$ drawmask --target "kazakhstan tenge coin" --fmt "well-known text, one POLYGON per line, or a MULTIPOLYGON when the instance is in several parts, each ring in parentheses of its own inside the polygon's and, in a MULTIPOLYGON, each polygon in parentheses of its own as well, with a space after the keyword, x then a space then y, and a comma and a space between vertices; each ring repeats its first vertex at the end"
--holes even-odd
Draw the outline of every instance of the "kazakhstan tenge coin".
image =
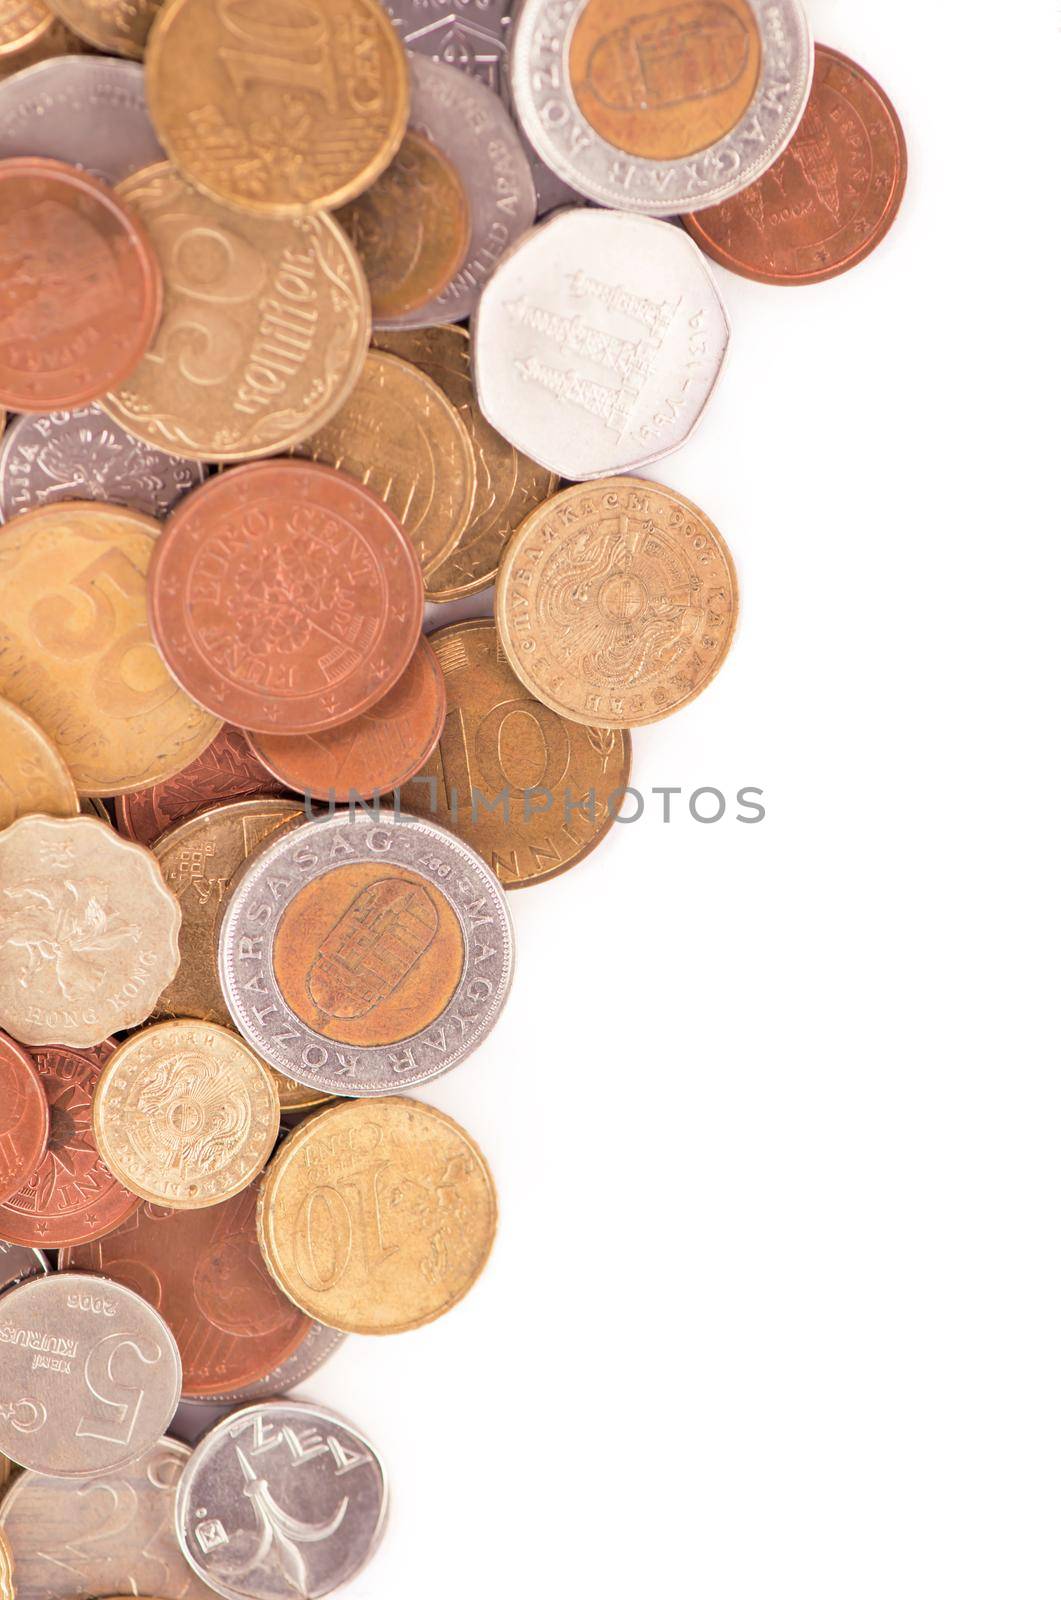
POLYGON ((164 152, 155 135, 145 103, 143 68, 137 63, 84 55, 65 55, 36 64, 0 83, 0 157, 43 156, 81 166, 107 183, 116 184, 140 168, 164 159, 164 152))
POLYGON ((505 257, 483 291, 473 328, 473 358, 479 404, 486 418, 515 447, 564 478, 583 480, 636 470, 680 448, 699 423, 720 372, 729 340, 729 321, 713 278, 700 251, 677 227, 645 217, 588 209, 567 211, 538 226, 505 257))
POLYGON ((219 935, 219 965, 226 1001, 236 1025, 258 1054, 287 1076, 325 1093, 343 1096, 387 1094, 426 1082, 464 1061, 493 1027, 508 995, 515 949, 510 916, 502 886, 478 856, 458 839, 434 824, 382 811, 338 812, 269 841, 249 860, 231 894, 219 935))

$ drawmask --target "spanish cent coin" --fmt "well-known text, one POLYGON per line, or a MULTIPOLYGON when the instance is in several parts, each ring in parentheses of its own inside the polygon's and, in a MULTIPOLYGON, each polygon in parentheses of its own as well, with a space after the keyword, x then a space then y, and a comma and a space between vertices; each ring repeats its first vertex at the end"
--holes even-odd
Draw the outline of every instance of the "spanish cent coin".
POLYGON ((731 328, 713 276, 696 246, 676 226, 614 210, 578 209, 563 212, 539 225, 504 257, 482 294, 473 329, 473 357, 478 404, 489 422, 517 449, 564 478, 579 481, 637 470, 679 448, 698 425, 722 368, 731 328))
POLYGON ((598 40, 595 55, 604 96, 636 116, 662 108, 681 114, 683 100, 691 111, 718 87, 717 74, 726 72, 728 31, 734 31, 758 52, 759 67, 751 76, 748 95, 732 126, 704 148, 663 157, 638 154, 635 143, 623 150, 590 122, 571 77, 572 46, 579 24, 596 0, 524 0, 516 21, 511 49, 510 74, 514 105, 523 130, 549 167, 585 196, 604 205, 663 217, 722 202, 759 178, 781 154, 797 128, 809 96, 813 67, 812 38, 800 0, 688 0, 688 4, 645 6, 645 15, 632 15, 598 40))
POLYGON ((207 1397, 185 1396, 182 1403, 187 1406, 225 1406, 242 1405, 286 1395, 294 1388, 316 1373, 346 1339, 346 1333, 312 1320, 309 1331, 298 1348, 266 1376, 235 1389, 207 1397))
POLYGON ((45 156, 80 166, 112 185, 141 168, 166 158, 155 135, 146 107, 141 64, 88 55, 58 57, 38 63, 0 82, 0 159, 18 156, 45 156))
POLYGON ((324 1596, 350 1581, 373 1555, 385 1525, 388 1493, 383 1467, 371 1445, 355 1428, 328 1409, 295 1400, 246 1407, 218 1423, 198 1442, 179 1485, 176 1508, 177 1535, 189 1564, 220 1594, 230 1600, 289 1600, 292 1591, 305 1596, 324 1596))
POLYGON ((49 1273, 51 1269, 47 1258, 42 1251, 21 1245, 0 1241, 0 1294, 23 1282, 49 1273))
POLYGON ((62 1478, 88 1478, 124 1465, 158 1442, 175 1412, 181 1389, 181 1362, 174 1337, 158 1313, 136 1293, 105 1278, 78 1273, 63 1273, 30 1280, 6 1293, 0 1309, 0 1450, 19 1465, 62 1478))
POLYGON ((200 463, 165 453, 135 438, 97 406, 90 406, 49 414, 27 414, 12 423, 0 444, 0 521, 57 500, 100 501, 127 507, 162 521, 184 495, 205 480, 206 468, 200 463))
POLYGON ((507 997, 513 973, 514 936, 504 890, 477 853, 440 826, 380 808, 379 813, 341 810, 267 842, 247 863, 230 896, 219 934, 219 967, 224 995, 235 1025, 260 1056, 295 1080, 338 1097, 395 1094, 427 1082, 462 1062, 492 1029, 507 997))

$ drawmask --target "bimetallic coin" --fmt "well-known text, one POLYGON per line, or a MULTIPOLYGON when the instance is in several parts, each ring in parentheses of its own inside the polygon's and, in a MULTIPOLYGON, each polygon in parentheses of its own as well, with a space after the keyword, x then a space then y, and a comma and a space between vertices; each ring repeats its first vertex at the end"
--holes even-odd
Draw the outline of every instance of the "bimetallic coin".
POLYGON ((482 295, 473 330, 475 381, 481 410, 494 427, 517 448, 564 478, 583 480, 636 470, 678 449, 699 424, 721 370, 729 339, 729 322, 712 275, 702 255, 680 229, 647 217, 587 209, 564 212, 536 228, 501 262, 482 295))
POLYGON ((382 811, 338 812, 265 844, 231 891, 219 934, 219 964, 224 994, 236 1026, 260 1056, 297 1081, 332 1095, 378 1095, 424 1083, 462 1062, 493 1028, 508 995, 514 960, 513 930, 504 892, 494 875, 466 844, 431 823, 382 811))
POLYGON ((82 167, 109 184, 116 184, 138 169, 163 159, 164 153, 155 136, 146 107, 142 67, 134 63, 51 50, 62 58, 45 60, 0 84, 0 157, 45 156, 82 167))
POLYGON ((257 1177, 272 1153, 279 1131, 279 1095, 269 1072, 245 1042, 229 1029, 188 1019, 177 1019, 144 1029, 125 1041, 110 1058, 98 1085, 93 1105, 93 1129, 102 1160, 127 1188, 145 1200, 177 1210, 195 1210, 215 1206, 241 1192, 257 1177))
MULTIPOLYGON (((20 1283, 45 1274, 51 1270, 48 1259, 41 1251, 16 1244, 0 1241, 0 1295, 20 1283)), ((0 1457, 0 1490, 6 1481, 3 1465, 7 1458, 0 1457)))
POLYGON ((39 39, 47 31, 53 16, 42 0, 3 0, 0 4, 0 57, 18 53, 39 39))
POLYGON ((257 1381, 202 1399, 185 1394, 182 1399, 192 1404, 209 1404, 217 1406, 241 1405, 285 1395, 316 1373, 346 1340, 345 1333, 310 1320, 308 1333, 294 1352, 273 1371, 257 1381))
POLYGON ((53 0, 55 11, 75 32, 96 48, 109 54, 142 59, 149 32, 161 6, 161 0, 53 0))
POLYGON ((129 792, 115 798, 116 824, 122 834, 151 846, 166 829, 219 800, 273 796, 286 792, 273 776, 265 770, 253 755, 241 729, 225 725, 204 751, 173 777, 149 788, 129 792))
POLYGON ((181 1369, 177 1346, 165 1322, 144 1299, 116 1282, 83 1274, 63 1273, 26 1282, 4 1295, 0 1334, 0 1390, 6 1401, 0 1409, 0 1449, 20 1466, 64 1478, 85 1478, 126 1465, 158 1442, 174 1414, 180 1393, 181 1369))
POLYGON ((77 816, 79 809, 78 798, 70 773, 52 740, 18 707, 5 700, 0 700, 0 829, 7 827, 18 817, 35 813, 63 817, 77 816))
POLYGON ((35 816, 20 818, 0 835, 0 1025, 23 1043, 93 1046, 115 1031, 136 1026, 149 1015, 177 969, 180 906, 163 881, 156 860, 146 848, 123 839, 99 819, 82 816, 64 820, 35 816))
POLYGON ((48 1102, 42 1082, 31 1058, 5 1034, 0 1033, 0 1204, 19 1191, 39 1167, 47 1146, 50 1122, 48 1102))

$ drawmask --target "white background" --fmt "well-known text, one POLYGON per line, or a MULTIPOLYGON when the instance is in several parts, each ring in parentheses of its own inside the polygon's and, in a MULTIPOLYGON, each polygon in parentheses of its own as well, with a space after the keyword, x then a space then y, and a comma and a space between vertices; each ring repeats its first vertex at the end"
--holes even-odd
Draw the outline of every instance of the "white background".
POLYGON ((1057 741, 1056 687, 1047 682, 1057 617, 1057 223, 1058 18, 1051 0, 809 0, 814 34, 862 61, 895 98, 911 145, 906 206, 886 246, 846 278, 789 291, 718 275, 735 326, 729 364, 700 435, 658 474, 703 505, 732 545, 744 593, 740 635, 720 678, 691 709, 634 737, 634 783, 763 787, 769 814, 761 825, 644 822, 620 830, 568 876, 513 896, 519 956, 513 999, 488 1045, 422 1096, 459 1118, 483 1144, 501 1190, 502 1226, 488 1272, 457 1311, 421 1332, 350 1343, 303 1392, 343 1410, 373 1438, 391 1470, 394 1514, 383 1546, 352 1592, 365 1600, 533 1600, 549 1595, 730 1600, 1057 1600, 1060 1394, 1058 1080, 1047 1047, 1056 1001, 1053 904, 1045 875, 1057 808, 1046 770, 1057 741))

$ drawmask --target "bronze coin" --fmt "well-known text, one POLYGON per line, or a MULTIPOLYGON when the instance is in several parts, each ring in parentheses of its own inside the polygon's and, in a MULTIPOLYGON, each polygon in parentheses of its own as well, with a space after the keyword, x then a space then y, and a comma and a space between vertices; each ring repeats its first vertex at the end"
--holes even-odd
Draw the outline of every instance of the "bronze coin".
POLYGON ((124 835, 150 846, 170 827, 212 803, 224 800, 276 796, 285 793, 284 786, 262 766, 252 751, 243 732, 233 726, 225 726, 203 753, 169 780, 116 797, 115 804, 117 827, 124 835))
POLYGON ((53 21, 52 13, 42 0, 3 0, 0 4, 0 58, 6 58, 9 54, 18 57, 47 32, 53 21))
POLYGON ((251 734, 248 739, 256 756, 287 788, 307 793, 317 799, 344 802, 351 795, 362 797, 387 793, 405 783, 428 760, 441 735, 446 705, 445 685, 436 655, 425 640, 421 638, 410 663, 395 686, 371 710, 355 720, 318 734, 289 737, 265 734, 251 734))
POLYGON ((289 459, 249 464, 221 474, 183 500, 164 528, 149 573, 149 611, 157 645, 172 674, 194 700, 241 727, 265 732, 312 733, 361 715, 386 694, 408 664, 420 633, 424 590, 419 564, 397 520, 373 493, 345 473, 314 462, 289 459))
POLYGON ((0 1032, 0 1203, 21 1189, 38 1167, 46 1150, 49 1128, 49 1106, 41 1080, 29 1055, 4 1033, 0 1032))
POLYGON ((22 411, 47 412, 85 404, 128 377, 139 363, 157 330, 162 304, 162 277, 158 260, 141 224, 107 187, 84 172, 57 161, 22 157, 0 162, 0 403, 22 411))

